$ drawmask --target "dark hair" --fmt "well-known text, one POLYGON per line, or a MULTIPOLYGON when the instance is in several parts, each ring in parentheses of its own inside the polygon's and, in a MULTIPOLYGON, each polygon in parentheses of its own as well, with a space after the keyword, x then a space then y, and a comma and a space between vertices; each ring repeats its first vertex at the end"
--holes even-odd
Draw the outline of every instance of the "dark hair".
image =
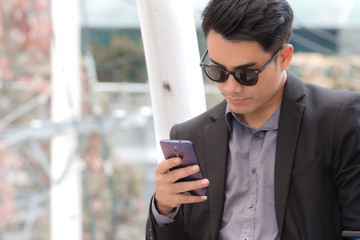
POLYGON ((284 44, 289 42, 292 33, 293 13, 292 9, 286 0, 210 0, 210 1, 202 13, 202 28, 206 37, 211 29, 220 34, 227 40, 241 40, 256 41, 263 47, 266 52, 273 52, 284 44))

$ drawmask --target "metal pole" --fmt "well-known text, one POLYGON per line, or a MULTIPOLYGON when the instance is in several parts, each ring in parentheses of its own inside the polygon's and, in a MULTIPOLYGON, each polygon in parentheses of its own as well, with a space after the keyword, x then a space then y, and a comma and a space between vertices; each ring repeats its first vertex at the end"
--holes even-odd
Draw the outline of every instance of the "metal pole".
MULTIPOLYGON (((52 51, 52 92, 51 111, 53 123, 65 123, 79 120, 81 115, 81 99, 80 95, 81 91, 80 70, 80 45, 79 10, 78 1, 52 0, 52 23, 53 28, 52 51)), ((51 172, 52 178, 60 181, 52 182, 51 191, 51 240, 61 240, 65 239, 74 240, 82 240, 82 212, 81 176, 79 155, 77 154, 78 148, 77 131, 73 128, 56 136, 52 139, 51 154, 51 172), (64 169, 67 172, 63 175, 64 169)))
MULTIPOLYGON (((196 30, 191 1, 189 0, 137 0, 137 4, 148 73, 153 111, 157 146, 160 139, 164 138, 168 138, 170 128, 174 123, 178 123, 189 119, 197 115, 206 109, 204 90, 201 71, 199 64, 200 59, 196 34, 196 30)), ((163 158, 158 146, 158 151, 159 161, 163 158)))

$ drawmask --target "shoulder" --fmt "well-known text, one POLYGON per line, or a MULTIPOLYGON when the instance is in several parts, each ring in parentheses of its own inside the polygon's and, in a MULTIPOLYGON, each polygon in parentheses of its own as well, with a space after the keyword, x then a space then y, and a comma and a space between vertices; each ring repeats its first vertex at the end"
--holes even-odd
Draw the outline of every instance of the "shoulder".
POLYGON ((355 104, 360 102, 360 94, 355 92, 339 90, 331 89, 319 86, 309 83, 303 82, 290 73, 285 87, 284 96, 284 101, 294 101, 305 105, 306 108, 323 110, 328 109, 340 108, 348 104, 355 104))
POLYGON ((350 107, 355 107, 355 109, 359 109, 360 105, 360 94, 355 92, 331 89, 325 88, 310 84, 305 84, 306 94, 303 102, 307 104, 307 108, 323 112, 329 114, 337 112, 340 113, 345 109, 350 107))

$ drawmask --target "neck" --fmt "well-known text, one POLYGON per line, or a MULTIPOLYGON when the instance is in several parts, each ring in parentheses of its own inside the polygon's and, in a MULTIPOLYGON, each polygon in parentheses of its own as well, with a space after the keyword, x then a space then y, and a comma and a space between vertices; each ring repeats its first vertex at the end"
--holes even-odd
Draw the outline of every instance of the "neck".
POLYGON ((264 111, 261 116, 241 115, 241 116, 247 124, 249 126, 256 129, 260 128, 273 114, 279 106, 280 106, 281 102, 277 105, 273 107, 275 108, 268 109, 265 113, 264 111))

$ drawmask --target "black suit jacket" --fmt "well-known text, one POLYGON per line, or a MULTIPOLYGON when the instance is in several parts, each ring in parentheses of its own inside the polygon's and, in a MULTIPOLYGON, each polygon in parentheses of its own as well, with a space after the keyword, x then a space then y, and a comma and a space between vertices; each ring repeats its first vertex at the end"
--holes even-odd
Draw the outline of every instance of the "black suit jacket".
MULTIPOLYGON (((322 240, 341 239, 341 230, 360 230, 360 95, 352 92, 338 91, 323 88, 302 82, 288 72, 281 108, 276 149, 275 172, 275 206, 277 222, 280 238, 286 240, 322 240)), ((180 239, 203 240, 217 240, 222 217, 225 197, 225 191, 229 134, 225 119, 226 102, 225 101, 192 120, 173 126, 170 135, 172 139, 187 139, 193 142, 203 174, 210 180, 208 200, 202 203, 182 205, 179 213, 174 222, 166 227, 157 227, 150 212, 146 229, 147 239, 170 240, 180 239)))

